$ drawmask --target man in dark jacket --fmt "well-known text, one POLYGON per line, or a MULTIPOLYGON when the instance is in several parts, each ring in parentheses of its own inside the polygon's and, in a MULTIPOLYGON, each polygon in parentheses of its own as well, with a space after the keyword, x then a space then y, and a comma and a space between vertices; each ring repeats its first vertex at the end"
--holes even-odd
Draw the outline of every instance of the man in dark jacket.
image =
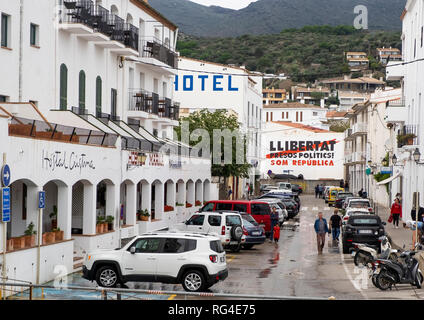
MULTIPOLYGON (((418 221, 424 222, 423 221, 424 209, 423 207, 419 207, 418 214, 418 221)), ((411 217, 413 221, 416 221, 416 210, 415 206, 414 206, 411 211, 411 217)))
POLYGON ((314 223, 314 227, 317 237, 317 242, 318 254, 322 254, 325 243, 325 237, 328 232, 329 234, 329 230, 328 225, 326 219, 323 218, 323 213, 319 211, 318 218, 314 223))
POLYGON ((315 198, 317 198, 319 194, 319 187, 317 184, 315 187, 315 198))
POLYGON ((270 240, 272 243, 273 239, 273 234, 274 226, 278 224, 279 218, 278 212, 277 212, 275 207, 273 207, 272 210, 270 218, 271 220, 271 227, 270 240))

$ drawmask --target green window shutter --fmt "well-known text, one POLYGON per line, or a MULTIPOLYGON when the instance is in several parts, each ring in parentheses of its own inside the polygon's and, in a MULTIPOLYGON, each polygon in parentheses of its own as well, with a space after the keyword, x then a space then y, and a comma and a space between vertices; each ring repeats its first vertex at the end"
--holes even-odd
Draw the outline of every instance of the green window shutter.
POLYGON ((102 80, 100 76, 98 76, 96 80, 96 112, 101 113, 102 111, 102 80))
POLYGON ((8 16, 4 14, 2 14, 1 17, 1 46, 4 47, 8 47, 8 16))
POLYGON ((67 86, 68 70, 65 64, 62 64, 60 68, 60 110, 67 110, 67 86))
POLYGON ((81 70, 79 76, 79 108, 81 109, 85 109, 85 101, 86 79, 85 72, 81 70))

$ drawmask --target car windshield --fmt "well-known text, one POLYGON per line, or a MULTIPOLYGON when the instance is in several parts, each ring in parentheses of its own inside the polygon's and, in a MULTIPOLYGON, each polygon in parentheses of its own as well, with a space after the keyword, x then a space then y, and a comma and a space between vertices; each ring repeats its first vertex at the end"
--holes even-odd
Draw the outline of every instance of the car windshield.
POLYGON ((369 202, 361 201, 351 201, 349 206, 352 208, 368 208, 369 206, 369 202))
POLYGON ((242 225, 242 224, 240 216, 236 215, 230 215, 226 216, 226 225, 229 226, 242 225))
POLYGON ((357 225, 378 225, 378 219, 374 218, 353 218, 352 220, 352 224, 357 225))
POLYGON ((257 225, 258 225, 256 221, 251 215, 245 214, 243 215, 242 216, 243 220, 249 222, 251 224, 256 226, 257 225))

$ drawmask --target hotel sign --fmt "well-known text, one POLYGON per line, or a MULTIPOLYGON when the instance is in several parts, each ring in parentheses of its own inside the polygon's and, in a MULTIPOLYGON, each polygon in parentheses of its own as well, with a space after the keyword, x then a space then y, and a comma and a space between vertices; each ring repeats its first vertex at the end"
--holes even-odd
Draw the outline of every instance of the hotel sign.
POLYGON ((73 172, 77 171, 80 173, 85 170, 95 170, 96 168, 93 160, 89 159, 87 155, 83 153, 67 152, 57 151, 50 153, 43 150, 42 155, 42 169, 47 170, 53 172, 57 170, 62 169, 73 172))

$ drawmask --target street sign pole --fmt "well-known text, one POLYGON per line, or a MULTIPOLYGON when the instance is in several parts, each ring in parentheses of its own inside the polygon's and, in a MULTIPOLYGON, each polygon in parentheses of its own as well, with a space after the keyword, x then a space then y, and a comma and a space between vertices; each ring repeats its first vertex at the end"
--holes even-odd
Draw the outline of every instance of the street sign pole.
POLYGON ((42 224, 43 210, 45 207, 45 193, 44 191, 40 191, 38 195, 38 210, 39 208, 38 217, 38 222, 37 235, 38 241, 37 250, 37 267, 36 280, 36 284, 40 284, 41 255, 42 234, 42 224))
MULTIPOLYGON (((2 275, 3 281, 6 281, 7 274, 6 273, 6 261, 7 241, 7 222, 3 222, 3 252, 2 271, 2 275)), ((5 285, 3 285, 2 292, 2 298, 5 299, 6 299, 6 289, 5 285)), ((7 165, 6 164, 6 153, 3 153, 3 166, 7 165)))
POLYGON ((418 239, 418 221, 419 203, 419 193, 417 190, 415 200, 416 216, 415 233, 415 238, 414 249, 416 245, 418 243, 420 243, 420 239, 418 239))

